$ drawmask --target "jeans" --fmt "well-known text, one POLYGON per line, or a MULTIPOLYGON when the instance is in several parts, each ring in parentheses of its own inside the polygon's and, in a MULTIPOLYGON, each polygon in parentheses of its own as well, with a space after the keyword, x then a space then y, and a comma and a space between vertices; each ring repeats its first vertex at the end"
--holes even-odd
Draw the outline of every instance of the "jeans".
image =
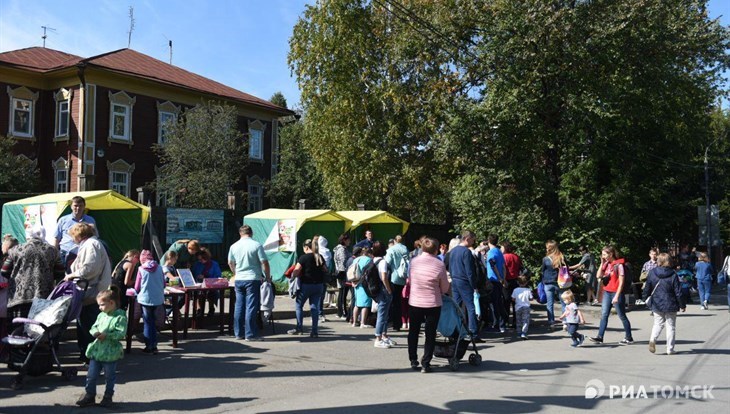
POLYGON ((403 324, 402 319, 402 293, 404 286, 391 283, 392 290, 393 292, 392 297, 392 301, 390 309, 390 321, 394 330, 400 330, 403 324))
POLYGON ((85 358, 86 349, 90 343, 94 341, 93 337, 90 333, 91 328, 96 321, 97 317, 100 312, 98 304, 94 303, 82 307, 81 312, 77 320, 77 337, 78 345, 82 358, 85 358))
POLYGON ((598 337, 603 338, 612 306, 616 309, 617 314, 623 325, 625 333, 625 339, 633 340, 630 321, 628 319, 625 312, 625 302, 624 295, 619 293, 604 291, 603 294, 603 298, 598 337), (618 295, 618 300, 616 304, 612 305, 612 299, 618 295))
POLYGON ((518 331, 518 335, 524 334, 526 335, 528 331, 530 322, 530 306, 525 306, 520 308, 516 309, 516 327, 518 331))
POLYGON ((319 306, 318 315, 319 316, 323 317, 325 316, 324 311, 324 300, 327 294, 327 285, 328 284, 324 283, 320 285, 319 285, 321 292, 321 294, 318 305, 319 306))
POLYGON ((437 326, 440 318, 441 307, 427 308, 420 308, 411 306, 409 309, 409 318, 410 322, 408 336, 408 352, 410 362, 417 361, 417 354, 418 340, 420 332, 421 323, 425 321, 425 340, 423 356, 421 360, 421 365, 425 367, 430 365, 435 347, 437 326))
POLYGON ((157 341, 156 314, 155 316, 157 307, 163 305, 154 306, 142 305, 143 322, 144 322, 143 330, 143 334, 145 342, 145 348, 151 350, 157 347, 158 342, 157 341))
POLYGON ((478 335, 477 319, 475 306, 474 305, 474 290, 468 282, 461 279, 452 278, 452 293, 454 301, 460 306, 463 302, 467 310, 468 322, 468 328, 471 335, 476 336, 478 335))
POLYGON ((491 317, 490 322, 490 326, 495 329, 505 330, 508 317, 504 301, 504 288, 501 282, 497 281, 489 281, 492 285, 492 290, 490 295, 491 299, 489 306, 491 317))
POLYGON ((709 302, 710 298, 710 294, 712 281, 710 280, 697 280, 698 286, 699 296, 701 306, 705 302, 709 302))
POLYGON ((379 337, 387 333, 388 321, 388 317, 391 303, 392 299, 392 295, 383 287, 382 291, 380 293, 377 298, 376 302, 378 303, 377 316, 375 331, 375 335, 379 337))
POLYGON ((241 338, 241 331, 244 330, 245 338, 252 338, 258 335, 257 317, 260 306, 260 296, 261 280, 235 280, 235 287, 236 299, 234 313, 234 333, 237 338, 241 338))
POLYGON ((575 323, 568 323, 567 326, 567 331, 571 337, 574 345, 577 345, 579 340, 581 336, 582 335, 577 332, 579 324, 575 323))
POLYGON ((565 311, 565 304, 560 296, 561 292, 557 284, 544 284, 545 291, 547 298, 547 305, 546 303, 547 310, 548 322, 551 326, 555 322, 554 305, 556 298, 560 301, 563 314, 565 311))
POLYGON ((730 307, 730 283, 728 283, 727 286, 728 303, 729 309, 730 307))
POLYGON ((106 384, 104 396, 113 396, 116 377, 116 369, 117 361, 107 362, 102 362, 92 359, 89 363, 85 387, 86 394, 96 396, 96 386, 102 367, 104 371, 106 384))
POLYGON ((654 312, 654 322, 651 334, 650 341, 655 343, 662 331, 665 324, 667 328, 666 333, 667 351, 669 352, 674 350, 675 341, 676 323, 677 313, 675 312, 662 313, 658 312, 654 312))
POLYGON ((322 284, 300 284, 301 287, 296 297, 295 309, 296 315, 296 328, 299 332, 303 332, 303 307, 305 302, 309 300, 311 312, 312 328, 311 333, 316 334, 318 333, 319 312, 320 300, 322 296, 322 284))

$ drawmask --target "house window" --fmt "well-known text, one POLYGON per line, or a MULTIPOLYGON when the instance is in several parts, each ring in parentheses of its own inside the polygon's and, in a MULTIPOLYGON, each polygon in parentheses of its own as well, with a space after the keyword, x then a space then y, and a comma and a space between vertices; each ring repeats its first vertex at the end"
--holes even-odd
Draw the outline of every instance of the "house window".
POLYGON ((32 128, 33 102, 29 100, 13 98, 12 103, 13 112, 11 129, 13 135, 27 137, 32 137, 32 128))
POLYGON ((111 174, 111 189, 117 192, 122 195, 129 197, 129 175, 128 173, 112 171, 111 174))
POLYGON ((109 91, 110 108, 109 141, 125 144, 133 144, 132 133, 132 129, 133 107, 137 98, 132 98, 124 92, 122 91, 113 94, 109 91))
POLYGON ((8 86, 6 88, 9 99, 9 109, 8 136, 12 136, 18 138, 22 138, 34 140, 34 111, 36 102, 39 96, 38 92, 33 92, 25 87, 19 87, 14 89, 8 86))
POLYGON ((125 105, 113 104, 112 107, 112 137, 117 139, 124 140, 129 140, 129 124, 128 120, 129 116, 129 107, 125 105))
POLYGON ((158 137, 158 143, 163 145, 166 141, 166 135, 169 131, 170 125, 176 122, 176 114, 169 112, 163 112, 159 112, 159 116, 158 137))
POLYGON ((112 162, 107 162, 107 166, 109 173, 109 189, 113 190, 124 196, 130 197, 131 177, 132 173, 136 165, 127 163, 122 159, 112 162))
POLYGON ((64 169, 60 169, 55 172, 55 185, 54 185, 56 193, 62 193, 68 191, 68 171, 64 169))
POLYGON ((264 147, 264 133, 265 125, 257 120, 249 123, 249 159, 259 160, 263 161, 264 147))
POLYGON ((158 144, 163 145, 166 141, 166 135, 169 134, 171 124, 177 122, 177 118, 181 110, 180 106, 177 106, 169 101, 161 102, 157 101, 158 119, 158 144))
POLYGON ((262 210, 262 187, 260 184, 258 179, 256 177, 249 179, 248 190, 248 211, 258 211, 262 210))
POLYGON ((67 136, 69 127, 69 103, 68 99, 63 101, 57 102, 56 113, 56 129, 55 136, 58 137, 67 136))
POLYGON ((52 162, 52 168, 54 172, 54 190, 56 193, 69 192, 68 183, 69 165, 65 159, 60 156, 58 159, 52 162))

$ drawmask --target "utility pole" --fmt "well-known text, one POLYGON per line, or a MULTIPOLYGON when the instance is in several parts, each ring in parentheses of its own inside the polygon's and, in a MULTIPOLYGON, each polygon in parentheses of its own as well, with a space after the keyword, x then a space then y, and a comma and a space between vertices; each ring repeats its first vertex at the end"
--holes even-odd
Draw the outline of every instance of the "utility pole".
POLYGON ((704 158, 704 170, 705 180, 706 222, 706 231, 707 251, 709 262, 712 263, 712 259, 711 222, 712 217, 711 216, 710 193, 709 184, 709 173, 708 152, 711 144, 706 147, 704 158))
POLYGON ((173 44, 172 40, 170 40, 168 41, 169 49, 169 64, 172 65, 173 48, 173 44))
POLYGON ((42 35, 43 43, 43 48, 47 47, 46 46, 47 31, 49 30, 53 32, 56 32, 56 29, 52 28, 48 26, 41 26, 43 30, 43 37, 42 35))

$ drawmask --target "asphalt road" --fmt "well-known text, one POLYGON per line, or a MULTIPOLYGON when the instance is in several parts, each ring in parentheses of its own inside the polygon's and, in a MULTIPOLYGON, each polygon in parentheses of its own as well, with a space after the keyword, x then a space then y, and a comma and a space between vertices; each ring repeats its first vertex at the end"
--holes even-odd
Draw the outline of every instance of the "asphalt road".
MULTIPOLYGON (((266 327, 264 342, 248 343, 217 335, 212 331, 195 331, 174 350, 168 341, 161 343, 158 356, 142 355, 140 343, 119 365, 114 410, 121 413, 194 411, 204 413, 347 413, 359 414, 418 413, 567 412, 589 410, 600 412, 685 413, 726 412, 730 406, 730 340, 725 290, 715 292, 709 312, 692 305, 678 319, 676 355, 666 356, 663 338, 655 354, 649 353, 647 343, 653 320, 647 310, 629 312, 636 342, 628 346, 617 345, 623 335, 618 317, 611 316, 604 344, 571 348, 565 332, 546 330, 544 311, 534 310, 529 341, 519 341, 512 332, 487 336, 487 342, 478 346, 484 362, 476 368, 463 360, 457 372, 450 371, 444 362, 435 362, 435 372, 426 375, 409 368, 405 332, 391 335, 399 344, 391 349, 374 349, 371 330, 353 328, 339 320, 324 323, 318 339, 288 336, 284 332, 293 326, 293 319, 276 322, 277 336, 266 327), (604 392, 599 398, 586 398, 586 393, 594 393, 602 384, 604 392)), ((42 414, 110 411, 101 407, 79 408, 73 404, 83 392, 83 374, 73 382, 65 382, 58 373, 28 379, 24 390, 14 391, 7 386, 14 374, 0 367, 0 413, 42 414)), ((588 324, 581 332, 592 335, 597 331, 598 315, 593 308, 586 315, 588 324)), ((62 352, 68 354, 74 349, 71 343, 62 345, 62 352)))

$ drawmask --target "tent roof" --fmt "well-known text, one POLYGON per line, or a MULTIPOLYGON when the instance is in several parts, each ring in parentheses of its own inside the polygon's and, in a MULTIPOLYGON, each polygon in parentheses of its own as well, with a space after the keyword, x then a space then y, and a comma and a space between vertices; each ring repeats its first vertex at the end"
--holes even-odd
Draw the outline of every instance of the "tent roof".
POLYGON ((297 225, 296 230, 298 231, 305 222, 310 221, 344 221, 346 230, 351 228, 352 220, 343 216, 332 210, 306 210, 284 209, 275 209, 271 208, 247 215, 244 219, 271 219, 275 220, 288 219, 297 219, 297 225))
POLYGON ((401 234, 405 234, 409 226, 409 222, 401 219, 385 211, 365 211, 356 210, 352 211, 337 211, 338 214, 352 221, 352 223, 349 229, 353 229, 363 224, 368 223, 376 224, 377 223, 393 223, 391 224, 401 223, 402 229, 401 234))
POLYGON ((67 206, 71 204, 71 199, 76 196, 82 196, 86 201, 86 207, 90 210, 113 210, 136 209, 141 209, 142 213, 142 225, 146 222, 150 214, 150 208, 134 201, 112 190, 103 190, 99 191, 92 191, 69 193, 49 193, 6 203, 6 205, 26 205, 35 204, 56 203, 58 207, 57 211, 61 214, 67 206))

